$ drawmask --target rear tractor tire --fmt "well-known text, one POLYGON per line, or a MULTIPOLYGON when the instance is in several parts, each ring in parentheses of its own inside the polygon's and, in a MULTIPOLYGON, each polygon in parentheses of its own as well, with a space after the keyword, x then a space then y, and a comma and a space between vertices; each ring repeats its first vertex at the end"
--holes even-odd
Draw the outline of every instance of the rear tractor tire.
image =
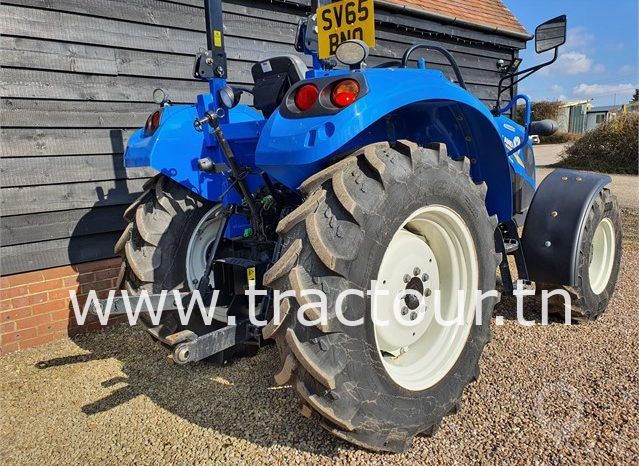
POLYGON ((217 232, 219 205, 206 200, 161 174, 146 183, 144 192, 125 212, 124 217, 129 223, 115 246, 115 253, 120 255, 123 259, 118 285, 132 294, 139 294, 143 289, 152 294, 166 290, 190 291, 197 288, 197 281, 203 274, 206 261, 217 232))
POLYGON ((300 188, 307 196, 304 202, 277 225, 283 241, 283 254, 264 276, 265 285, 281 291, 295 290, 295 297, 283 298, 279 322, 273 319, 263 330, 264 337, 276 339, 282 364, 275 378, 278 384, 290 383, 303 401, 305 411, 320 414, 322 426, 341 439, 372 450, 400 452, 409 448, 415 434, 434 434, 444 416, 458 411, 464 388, 479 376, 479 360, 490 333, 490 320, 497 298, 486 298, 481 309, 481 324, 475 324, 475 306, 469 302, 476 290, 493 290, 500 257, 495 251, 493 238, 498 219, 489 216, 485 206, 486 184, 475 184, 471 178, 468 158, 457 162, 448 157, 443 143, 426 150, 406 140, 394 144, 378 143, 358 151, 305 181, 300 188), (419 305, 407 299, 401 311, 405 319, 416 320, 424 314, 416 327, 401 326, 389 312, 393 302, 381 297, 375 307, 378 318, 389 321, 387 328, 374 321, 370 296, 348 295, 342 307, 344 317, 351 322, 363 318, 363 325, 347 325, 336 315, 336 296, 345 289, 368 290, 373 279, 392 296, 410 287, 425 297, 419 305), (315 320, 319 311, 312 303, 318 300, 300 294, 303 289, 320 289, 327 295, 328 320, 315 326, 302 325, 298 316, 301 305, 306 320, 315 320), (436 290, 441 291, 441 316, 450 322, 459 302, 464 322, 447 327, 434 321, 432 300, 436 290), (467 291, 465 298, 458 298, 457 289, 467 291))

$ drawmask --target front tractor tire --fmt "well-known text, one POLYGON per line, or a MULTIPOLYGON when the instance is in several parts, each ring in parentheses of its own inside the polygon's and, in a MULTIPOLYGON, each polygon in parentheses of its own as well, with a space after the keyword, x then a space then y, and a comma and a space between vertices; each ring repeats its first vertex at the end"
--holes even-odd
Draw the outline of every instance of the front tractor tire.
MULTIPOLYGON (((469 299, 478 290, 493 290, 500 256, 495 253, 494 234, 498 219, 489 216, 485 206, 486 184, 475 184, 471 178, 468 158, 458 162, 449 158, 442 143, 426 149, 404 140, 391 145, 381 142, 358 151, 305 181, 301 188, 307 197, 303 203, 280 222, 277 229, 284 242, 281 256, 264 277, 265 285, 279 291, 295 291, 295 296, 282 299, 280 320, 273 319, 263 330, 264 337, 276 339, 282 365, 274 380, 279 384, 291 383, 307 408, 321 416, 321 426, 348 442, 373 450, 400 452, 409 448, 415 434, 434 434, 444 416, 458 411, 464 388, 479 376, 479 359, 490 334, 490 320, 497 297, 484 299, 481 309, 481 324, 475 324, 475 306, 467 300, 462 303, 462 324, 446 327, 433 321, 432 300, 436 290, 441 290, 441 316, 450 322, 457 311, 458 289, 463 289, 469 299), (344 317, 351 322, 363 318, 363 325, 347 325, 336 315, 336 297, 346 289, 369 290, 372 280, 391 293, 410 288, 425 297, 420 305, 406 298, 401 315, 421 323, 407 330, 396 322, 386 328, 373 322, 370 295, 348 295, 342 307, 344 317), (300 293, 305 289, 321 290, 327 295, 328 319, 314 326, 303 325, 297 313, 301 306, 306 320, 316 320, 320 312, 313 297, 300 293)), ((390 301, 381 299, 376 306, 377 315, 388 321, 390 301)))
POLYGON ((196 288, 199 269, 203 272, 206 258, 206 246, 211 244, 217 231, 213 214, 219 206, 204 199, 163 175, 158 175, 145 184, 144 192, 125 212, 124 217, 129 223, 115 246, 115 253, 122 257, 123 263, 117 285, 135 296, 144 290, 150 293, 158 293, 164 290, 175 290, 188 291, 196 288))
MULTIPOLYGON (((606 309, 614 292, 619 274, 622 251, 622 234, 621 219, 617 200, 608 188, 604 188, 597 195, 589 209, 583 228, 579 245, 576 268, 576 282, 574 286, 564 286, 571 298, 571 319, 579 322, 595 321, 606 309)), ((557 295, 550 297, 550 302, 556 310, 563 312, 564 308, 563 298, 557 295)), ((543 284, 539 288, 552 290, 555 286, 543 284)))

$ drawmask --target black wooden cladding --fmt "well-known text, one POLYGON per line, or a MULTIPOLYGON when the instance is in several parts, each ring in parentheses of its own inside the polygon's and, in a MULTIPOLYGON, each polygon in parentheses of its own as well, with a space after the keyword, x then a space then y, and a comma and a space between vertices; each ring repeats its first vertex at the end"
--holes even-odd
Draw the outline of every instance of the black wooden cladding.
MULTIPOLYGON (((196 94, 207 90, 207 84, 191 78, 194 52, 206 45, 203 0, 4 0, 0 8, 0 48, 2 59, 0 74, 0 103, 1 249, 0 273, 7 274, 111 257, 113 245, 124 226, 121 216, 126 206, 138 195, 145 180, 154 172, 150 169, 124 169, 123 149, 132 131, 142 125, 155 106, 150 99, 153 88, 165 87, 175 102, 192 103, 196 94)), ((443 43, 456 57, 471 91, 488 105, 495 98, 498 75, 496 65, 497 59, 511 60, 524 44, 519 40, 378 10, 378 42, 369 59, 370 66, 400 57, 409 44, 425 40, 443 43)), ((280 54, 294 53, 292 45, 298 17, 304 14, 309 1, 273 2, 262 0, 243 0, 224 3, 226 41, 231 83, 251 84, 250 68, 254 62, 280 54)), ((451 67, 437 53, 425 53, 429 65, 451 76, 451 67)))

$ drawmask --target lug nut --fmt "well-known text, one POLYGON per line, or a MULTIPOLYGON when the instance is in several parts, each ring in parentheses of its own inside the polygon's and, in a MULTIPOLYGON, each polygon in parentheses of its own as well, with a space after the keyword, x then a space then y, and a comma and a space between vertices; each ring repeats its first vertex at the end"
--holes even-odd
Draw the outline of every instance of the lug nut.
POLYGON ((431 296, 432 292, 430 288, 426 288, 424 291, 424 296, 427 297, 431 296))
POLYGON ((413 311, 410 315, 410 320, 412 321, 416 320, 417 316, 417 312, 415 312, 413 311))
POLYGON ((411 279, 410 275, 406 274, 407 275, 404 275, 403 279, 404 283, 409 283, 409 282, 411 279))
POLYGON ((425 272, 422 276, 422 281, 425 282, 429 280, 429 275, 426 273, 425 272))
POLYGON ((413 273, 416 277, 417 276, 421 273, 421 270, 417 267, 415 267, 413 271, 413 273))
POLYGON ((406 316, 408 313, 408 308, 404 306, 401 310, 401 314, 402 316, 406 316))

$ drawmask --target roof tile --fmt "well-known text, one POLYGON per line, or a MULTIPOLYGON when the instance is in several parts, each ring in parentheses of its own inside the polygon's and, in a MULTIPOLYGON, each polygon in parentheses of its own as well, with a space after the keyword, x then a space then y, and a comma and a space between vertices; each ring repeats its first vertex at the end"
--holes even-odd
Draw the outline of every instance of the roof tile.
POLYGON ((522 25, 501 0, 466 0, 463 2, 459 0, 388 0, 391 2, 402 6, 406 6, 419 9, 424 11, 452 17, 469 22, 485 26, 521 33, 528 33, 522 25))

